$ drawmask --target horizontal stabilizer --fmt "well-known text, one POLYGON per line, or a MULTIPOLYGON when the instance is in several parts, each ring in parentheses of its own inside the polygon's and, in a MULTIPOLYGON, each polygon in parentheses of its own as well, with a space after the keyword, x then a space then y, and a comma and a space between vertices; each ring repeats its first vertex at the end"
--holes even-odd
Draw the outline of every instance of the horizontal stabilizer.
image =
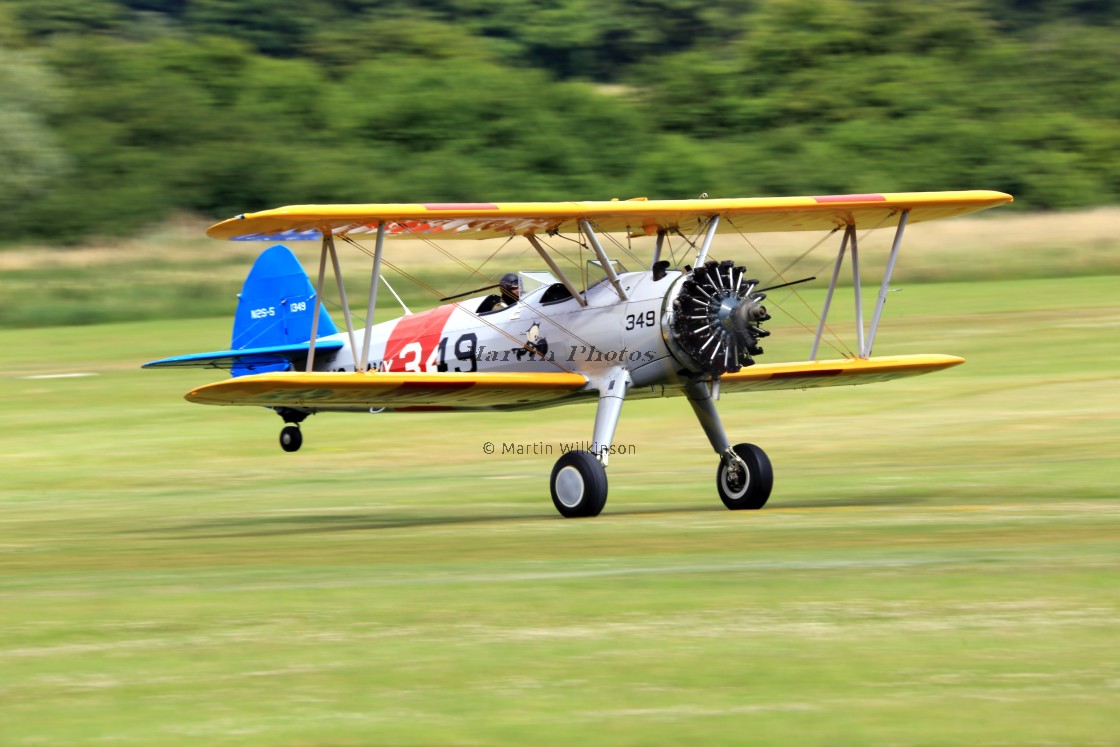
MULTIPOLYGON (((302 343, 197 353, 166 358, 144 364, 141 368, 153 368, 188 367, 230 369, 236 366, 250 369, 257 366, 274 366, 306 358, 309 352, 310 342, 302 343)), ((326 352, 340 350, 345 344, 338 340, 321 340, 316 343, 316 352, 326 352)))

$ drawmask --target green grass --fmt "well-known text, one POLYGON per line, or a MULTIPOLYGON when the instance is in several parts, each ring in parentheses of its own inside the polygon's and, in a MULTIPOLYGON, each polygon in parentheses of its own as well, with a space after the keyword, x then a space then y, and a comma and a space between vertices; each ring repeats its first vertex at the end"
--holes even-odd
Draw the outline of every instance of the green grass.
MULTIPOLYGON (((877 353, 941 352, 964 355, 969 364, 938 375, 874 386, 723 398, 719 406, 733 437, 763 444, 778 470, 772 503, 760 513, 728 513, 714 494, 715 459, 684 400, 627 403, 616 441, 636 445, 637 454, 612 458, 610 500, 598 520, 558 519, 546 495, 553 457, 484 456, 484 441, 556 442, 589 438, 594 410, 589 405, 519 414, 320 415, 306 422, 304 451, 285 455, 275 443, 280 419, 262 410, 190 406, 180 395, 209 376, 199 371, 139 371, 143 360, 224 345, 229 319, 181 320, 0 332, 0 471, 0 745, 246 745, 485 744, 1110 745, 1118 742, 1120 501, 1117 276, 920 285, 891 297, 877 353), (32 380, 26 376, 83 372, 97 376, 32 380)), ((786 316, 776 316, 766 358, 805 355, 809 337, 786 316)), ((848 328, 851 311, 837 306, 837 329, 848 328)))

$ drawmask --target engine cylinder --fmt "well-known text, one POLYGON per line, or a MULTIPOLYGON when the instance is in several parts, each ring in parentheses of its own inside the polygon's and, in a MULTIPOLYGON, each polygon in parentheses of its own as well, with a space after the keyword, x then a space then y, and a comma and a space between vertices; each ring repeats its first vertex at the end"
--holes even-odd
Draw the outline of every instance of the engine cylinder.
POLYGON ((714 376, 735 372, 754 363, 754 357, 763 353, 758 340, 769 335, 760 325, 771 318, 762 304, 766 294, 755 291, 760 281, 746 278, 746 269, 727 260, 722 262, 710 261, 692 270, 678 285, 669 326, 670 349, 681 364, 692 370, 714 376))

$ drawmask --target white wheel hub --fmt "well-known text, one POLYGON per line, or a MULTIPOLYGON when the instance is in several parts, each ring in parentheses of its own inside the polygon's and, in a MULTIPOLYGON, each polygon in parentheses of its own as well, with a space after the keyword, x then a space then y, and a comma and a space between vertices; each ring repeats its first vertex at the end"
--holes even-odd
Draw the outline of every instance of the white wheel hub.
POLYGON ((555 490, 558 501, 567 508, 571 509, 576 507, 582 502, 585 491, 585 484, 583 476, 578 469, 572 466, 566 466, 557 473, 555 481, 555 490))
POLYGON ((751 475, 749 470, 745 469, 742 470, 742 483, 738 491, 732 488, 729 481, 729 473, 735 467, 725 467, 721 475, 721 481, 724 489, 729 497, 736 500, 742 498, 747 492, 749 488, 751 475))

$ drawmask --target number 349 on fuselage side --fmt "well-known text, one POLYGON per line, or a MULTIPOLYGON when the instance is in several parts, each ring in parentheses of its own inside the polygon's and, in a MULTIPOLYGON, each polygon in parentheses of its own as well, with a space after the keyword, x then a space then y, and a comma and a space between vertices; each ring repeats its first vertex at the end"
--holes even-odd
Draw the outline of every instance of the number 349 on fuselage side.
POLYGON ((565 517, 598 516, 606 503, 608 456, 625 399, 685 396, 719 460, 715 484, 722 501, 730 509, 760 509, 772 494, 773 470, 765 453, 753 443, 730 444, 715 405, 721 394, 867 383, 941 370, 964 362, 950 355, 872 356, 872 349, 906 225, 966 214, 1012 201, 1000 192, 973 191, 768 198, 548 203, 293 206, 238 216, 210 228, 214 238, 269 241, 320 240, 319 280, 314 285, 289 248, 279 243, 261 253, 244 283, 229 349, 164 358, 145 367, 195 366, 229 368, 233 378, 191 390, 186 399, 203 404, 263 406, 275 410, 286 423, 279 438, 285 451, 297 451, 302 443, 301 423, 311 414, 329 412, 528 409, 589 400, 598 402, 589 449, 564 452, 551 471, 550 490, 555 508, 565 517), (757 363, 767 331, 766 291, 791 282, 781 276, 764 284, 735 259, 713 260, 712 243, 718 233, 750 234, 780 231, 820 231, 835 234, 839 248, 807 361, 757 363), (472 271, 491 283, 475 291, 443 298, 436 308, 373 324, 383 260, 395 238, 421 238, 428 242, 501 237, 522 250, 532 247, 548 269, 494 277, 472 271), (817 352, 845 258, 852 268, 857 315, 855 351, 836 360, 818 360, 817 352), (375 241, 365 326, 354 326, 337 259, 336 241, 357 245, 359 238, 375 241), (894 228, 894 238, 869 324, 864 321, 857 229, 894 228), (340 330, 322 304, 327 263, 334 269, 344 324, 340 330), (616 246, 634 259, 632 248, 644 240, 653 250, 647 265, 629 271, 603 247, 616 246), (557 236, 579 245, 583 266, 552 244, 557 236), (624 233, 626 246, 610 237, 624 233))

